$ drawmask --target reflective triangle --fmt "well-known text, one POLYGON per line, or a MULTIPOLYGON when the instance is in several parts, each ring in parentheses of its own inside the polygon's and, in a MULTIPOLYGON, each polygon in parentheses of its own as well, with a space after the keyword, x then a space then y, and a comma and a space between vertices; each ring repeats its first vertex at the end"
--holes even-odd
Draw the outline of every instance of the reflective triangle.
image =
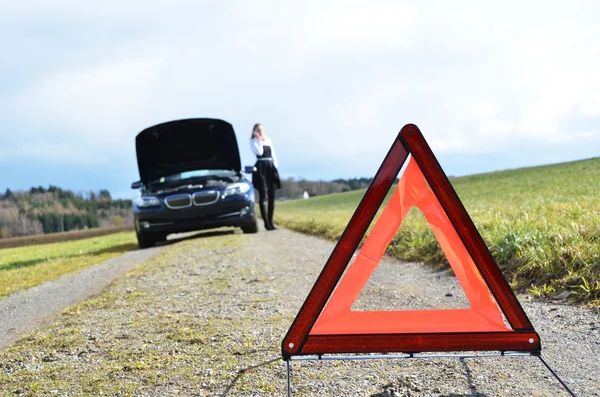
POLYGON ((417 127, 410 124, 403 128, 391 148, 303 305, 282 342, 282 354, 284 358, 296 355, 335 353, 357 353, 487 350, 539 352, 541 348, 539 337, 500 271, 451 185, 417 127), (418 208, 424 215, 452 268, 470 303, 470 308, 462 309, 391 311, 352 311, 351 307, 380 261, 387 247, 412 206, 418 208), (408 163, 395 191, 351 265, 352 257, 394 181, 407 159, 408 163))

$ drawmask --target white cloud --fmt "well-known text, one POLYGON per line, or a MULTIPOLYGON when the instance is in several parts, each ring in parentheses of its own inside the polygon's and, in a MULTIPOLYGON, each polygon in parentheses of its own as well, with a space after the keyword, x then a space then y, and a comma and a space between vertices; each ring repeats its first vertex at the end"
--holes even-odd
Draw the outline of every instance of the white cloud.
POLYGON ((156 57, 144 57, 142 58, 125 59, 101 64, 81 70, 49 76, 39 84, 29 88, 16 100, 18 106, 37 116, 58 121, 75 136, 84 131, 93 135, 100 134, 105 137, 115 133, 111 129, 116 124, 131 124, 132 114, 135 115, 152 101, 153 90, 159 80, 162 61, 156 57))
POLYGON ((109 163, 133 156, 133 136, 145 126, 171 119, 200 116, 222 117, 234 123, 245 162, 251 161, 245 142, 252 123, 261 120, 275 139, 282 163, 302 174, 302 164, 340 166, 339 175, 365 175, 362 170, 376 166, 401 127, 410 121, 419 125, 436 153, 451 154, 503 153, 519 142, 520 146, 555 145, 578 139, 598 140, 600 113, 600 32, 598 4, 592 1, 557 4, 542 2, 505 2, 494 4, 467 1, 418 3, 339 1, 294 3, 270 1, 250 2, 109 2, 83 4, 78 2, 1 3, 0 20, 1 45, 9 49, 4 85, 17 81, 0 98, 0 144, 30 148, 14 152, 25 158, 39 158, 42 150, 61 152, 54 160, 76 165, 92 156, 109 163), (79 154, 70 156, 55 145, 65 145, 79 154))

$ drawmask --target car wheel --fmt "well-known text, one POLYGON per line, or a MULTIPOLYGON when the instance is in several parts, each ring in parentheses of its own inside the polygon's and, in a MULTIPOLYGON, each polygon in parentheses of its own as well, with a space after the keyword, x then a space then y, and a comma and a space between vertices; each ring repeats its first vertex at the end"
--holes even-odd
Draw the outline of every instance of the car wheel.
POLYGON ((155 246, 155 240, 150 236, 149 235, 142 232, 136 232, 138 243, 139 248, 143 249, 153 247, 155 246))
POLYGON ((241 226, 242 231, 246 234, 253 233, 257 233, 258 231, 258 225, 257 221, 256 216, 254 216, 252 221, 251 222, 241 226))

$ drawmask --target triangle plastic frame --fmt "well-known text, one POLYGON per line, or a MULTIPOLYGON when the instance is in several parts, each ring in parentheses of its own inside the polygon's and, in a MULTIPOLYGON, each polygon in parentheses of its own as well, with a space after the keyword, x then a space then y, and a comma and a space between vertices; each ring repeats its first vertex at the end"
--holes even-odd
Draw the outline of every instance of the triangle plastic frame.
POLYGON ((541 351, 540 339, 509 285, 505 279, 463 205, 417 126, 409 124, 402 128, 376 174, 295 319, 282 342, 282 355, 285 360, 293 356, 350 353, 380 353, 401 352, 405 353, 463 351, 519 351, 537 353, 541 351), (435 195, 512 330, 487 332, 425 332, 405 333, 400 332, 335 334, 310 334, 312 330, 383 201, 409 155, 415 160, 431 190, 435 195))

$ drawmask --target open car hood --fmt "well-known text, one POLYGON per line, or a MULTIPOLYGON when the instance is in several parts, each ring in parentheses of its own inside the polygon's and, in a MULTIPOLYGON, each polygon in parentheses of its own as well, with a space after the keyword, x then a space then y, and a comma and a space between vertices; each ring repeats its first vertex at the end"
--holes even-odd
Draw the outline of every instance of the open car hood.
POLYGON ((240 171, 241 167, 240 155, 234 131, 232 125, 222 120, 202 118, 171 121, 150 127, 139 133, 136 138, 136 149, 138 165, 141 180, 144 185, 148 186, 151 181, 181 172, 205 169, 214 169, 240 171))

